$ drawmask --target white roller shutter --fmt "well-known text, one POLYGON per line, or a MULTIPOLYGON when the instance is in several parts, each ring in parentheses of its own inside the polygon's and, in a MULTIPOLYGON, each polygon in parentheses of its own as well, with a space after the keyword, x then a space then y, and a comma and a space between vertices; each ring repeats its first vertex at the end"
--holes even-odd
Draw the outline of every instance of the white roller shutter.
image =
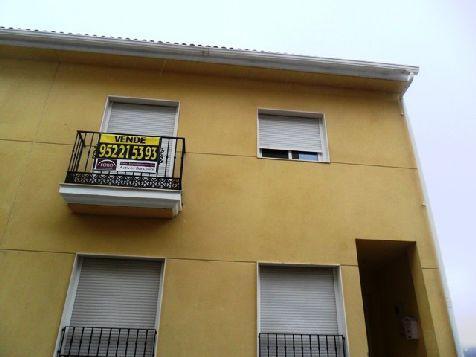
MULTIPOLYGON (((110 111, 106 131, 112 133, 117 133, 156 136, 175 136, 175 127, 177 107, 173 106, 164 106, 144 104, 136 104, 115 102, 111 102, 110 111)), ((163 160, 158 169, 158 177, 169 177, 173 176, 176 143, 175 139, 162 138, 161 149, 163 160)))
POLYGON ((71 326, 146 328, 155 328, 156 323, 161 271, 161 262, 140 260, 90 258, 82 258, 81 270, 70 322, 71 326))
POLYGON ((321 133, 322 127, 322 119, 316 118, 309 118, 293 116, 261 114, 259 116, 259 147, 266 149, 290 150, 316 152, 323 153, 323 146, 321 133))
POLYGON ((334 274, 332 269, 328 268, 287 267, 261 266, 260 271, 260 332, 281 333, 326 334, 339 334, 335 289, 334 274))
POLYGON ((136 104, 112 102, 106 130, 106 132, 155 136, 174 136, 175 132, 175 120, 177 111, 177 107, 142 104, 136 104))

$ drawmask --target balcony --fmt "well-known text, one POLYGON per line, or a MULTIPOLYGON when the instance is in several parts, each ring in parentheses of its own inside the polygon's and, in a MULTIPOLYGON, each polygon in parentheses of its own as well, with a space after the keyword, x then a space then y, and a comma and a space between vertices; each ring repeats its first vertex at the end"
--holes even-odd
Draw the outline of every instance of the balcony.
POLYGON ((259 357, 285 357, 289 356, 310 357, 346 357, 346 352, 345 337, 341 335, 307 334, 293 333, 259 333, 259 357))
POLYGON ((162 136, 158 137, 86 131, 78 131, 72 152, 64 183, 60 184, 59 192, 70 208, 76 213, 171 218, 177 215, 182 207, 182 180, 185 149, 185 138, 162 136))
POLYGON ((58 347, 56 353, 56 357, 154 357, 157 332, 155 329, 126 328, 108 327, 93 327, 71 326, 64 326, 61 331, 61 335, 58 347))

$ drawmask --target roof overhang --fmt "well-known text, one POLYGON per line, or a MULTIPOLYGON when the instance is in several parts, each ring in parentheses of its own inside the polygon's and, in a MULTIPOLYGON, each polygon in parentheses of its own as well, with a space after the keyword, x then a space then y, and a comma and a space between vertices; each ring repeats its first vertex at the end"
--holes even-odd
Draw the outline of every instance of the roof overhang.
POLYGON ((50 32, 0 28, 0 44, 35 48, 129 56, 201 62, 284 70, 300 72, 328 74, 395 81, 411 83, 413 76, 418 74, 419 68, 415 66, 411 66, 363 61, 349 60, 258 51, 227 48, 223 47, 168 43, 131 39, 50 32))

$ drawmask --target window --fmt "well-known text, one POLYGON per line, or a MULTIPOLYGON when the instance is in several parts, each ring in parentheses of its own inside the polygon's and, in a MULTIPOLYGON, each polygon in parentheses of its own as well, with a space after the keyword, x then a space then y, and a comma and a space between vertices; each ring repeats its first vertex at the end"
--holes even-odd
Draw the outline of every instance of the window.
POLYGON ((132 99, 127 99, 127 102, 119 101, 122 99, 111 99, 108 104, 103 129, 104 132, 131 134, 155 136, 175 136, 178 104, 174 102, 167 103, 167 105, 161 105, 160 102, 145 101, 137 99, 135 103, 132 99))
POLYGON ((168 177, 173 176, 176 144, 176 139, 171 138, 176 136, 178 117, 178 102, 148 100, 129 98, 109 98, 103 122, 101 128, 103 132, 116 133, 134 135, 161 136, 162 138, 160 149, 162 156, 162 162, 158 165, 157 176, 162 177, 168 177))
POLYGON ((73 285, 70 289, 72 293, 64 319, 65 323, 62 328, 58 350, 58 356, 98 355, 143 356, 154 356, 159 299, 162 264, 159 261, 81 257, 79 258, 73 285))
POLYGON ((339 295, 335 276, 335 269, 329 268, 301 267, 273 266, 261 266, 259 271, 260 293, 260 312, 259 321, 260 325, 259 342, 260 356, 280 356, 293 355, 293 351, 297 351, 297 355, 304 356, 319 355, 323 357, 330 356, 343 356, 345 345, 342 330, 341 315, 338 300, 339 295))
POLYGON ((328 161, 327 145, 323 120, 323 116, 319 114, 291 112, 287 112, 272 110, 259 110, 258 115, 258 139, 259 157, 274 158, 294 160, 323 162, 328 161))

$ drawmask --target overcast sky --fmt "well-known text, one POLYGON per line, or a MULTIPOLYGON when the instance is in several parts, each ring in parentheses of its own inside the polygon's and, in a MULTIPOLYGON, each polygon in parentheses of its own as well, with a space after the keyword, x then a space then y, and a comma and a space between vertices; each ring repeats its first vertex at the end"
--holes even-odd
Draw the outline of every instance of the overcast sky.
POLYGON ((476 94, 476 0, 403 0, 395 1, 373 0, 287 0, 243 0, 232 2, 221 0, 182 1, 63 0, 0 0, 0 25, 36 29, 142 38, 175 42, 186 42, 306 54, 319 56, 389 62, 421 66, 421 71, 406 96, 406 100, 433 212, 462 345, 476 345, 476 208, 476 173, 474 160, 476 153, 476 94))

